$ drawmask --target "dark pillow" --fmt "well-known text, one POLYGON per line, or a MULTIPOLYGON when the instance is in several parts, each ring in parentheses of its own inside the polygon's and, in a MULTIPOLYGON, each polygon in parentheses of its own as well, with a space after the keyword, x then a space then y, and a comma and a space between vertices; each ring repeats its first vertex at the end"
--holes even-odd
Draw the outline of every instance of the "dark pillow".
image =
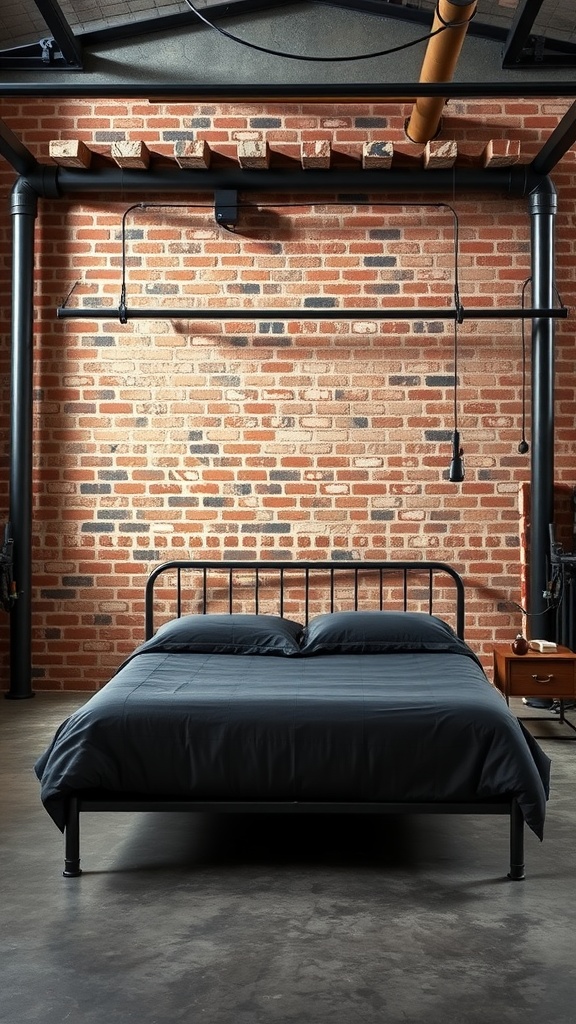
POLYGON ((303 628, 300 623, 279 616, 237 613, 233 614, 195 614, 187 615, 163 624, 152 638, 139 647, 137 653, 159 652, 181 653, 250 654, 286 656, 300 654, 299 641, 303 628))
POLYGON ((426 651, 449 650, 464 646, 450 626, 440 618, 425 613, 385 611, 349 611, 321 614, 312 619, 304 630, 300 648, 303 655, 322 653, 392 653, 406 651, 426 651))

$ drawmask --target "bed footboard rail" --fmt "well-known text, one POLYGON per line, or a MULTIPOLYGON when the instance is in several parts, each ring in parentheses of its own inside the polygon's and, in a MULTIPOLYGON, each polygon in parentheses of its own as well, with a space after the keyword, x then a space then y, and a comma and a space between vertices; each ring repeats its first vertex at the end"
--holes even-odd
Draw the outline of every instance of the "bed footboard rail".
POLYGON ((384 610, 425 611, 429 614, 437 614, 451 623, 460 639, 464 639, 464 583, 458 572, 447 563, 432 561, 364 561, 347 559, 340 561, 260 561, 173 560, 156 567, 147 579, 145 595, 145 624, 146 640, 153 635, 159 622, 189 613, 228 612, 241 611, 285 615, 307 623, 310 617, 320 611, 329 612, 366 608, 384 610))
POLYGON ((434 803, 392 802, 388 803, 316 801, 196 801, 175 797, 142 797, 84 796, 80 795, 69 799, 65 828, 65 850, 64 877, 79 877, 82 873, 80 866, 80 812, 175 812, 267 814, 275 813, 318 814, 326 813, 359 814, 456 814, 508 815, 509 819, 510 860, 507 878, 514 881, 525 880, 524 853, 524 818, 516 800, 496 800, 492 802, 452 803, 434 803))

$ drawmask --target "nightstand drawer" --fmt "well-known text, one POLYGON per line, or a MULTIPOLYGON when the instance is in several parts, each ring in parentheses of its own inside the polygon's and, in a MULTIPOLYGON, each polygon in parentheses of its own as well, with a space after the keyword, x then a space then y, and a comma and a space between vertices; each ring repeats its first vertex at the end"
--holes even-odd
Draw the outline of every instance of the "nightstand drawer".
POLYGON ((545 656, 540 663, 538 659, 530 658, 525 661, 519 658, 509 663, 509 696, 539 696, 562 697, 573 696, 575 691, 574 680, 574 662, 562 659, 555 660, 549 656, 545 656))

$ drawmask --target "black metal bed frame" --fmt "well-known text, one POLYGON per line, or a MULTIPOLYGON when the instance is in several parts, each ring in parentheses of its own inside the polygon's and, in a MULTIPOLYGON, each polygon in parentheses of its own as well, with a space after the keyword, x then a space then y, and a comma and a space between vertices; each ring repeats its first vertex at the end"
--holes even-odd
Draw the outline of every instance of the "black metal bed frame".
MULTIPOLYGON (((461 577, 452 567, 442 562, 408 561, 389 562, 345 560, 338 562, 314 561, 295 562, 273 561, 175 561, 164 563, 148 576, 145 593, 146 637, 154 635, 156 604, 165 610, 166 598, 157 597, 167 580, 173 595, 173 618, 191 612, 208 614, 216 596, 218 610, 247 610, 261 613, 264 591, 268 602, 275 590, 278 614, 283 615, 290 584, 303 590, 302 617, 306 623, 311 612, 313 586, 326 585, 324 611, 359 609, 363 606, 362 584, 371 579, 370 602, 374 609, 375 586, 378 595, 376 605, 381 610, 424 610, 434 615, 436 586, 441 577, 453 595, 453 615, 458 636, 464 637, 464 585, 461 577), (186 583, 187 574, 191 574, 193 583, 186 583), (269 582, 276 576, 276 587, 269 582)), ((510 826, 510 861, 508 879, 524 879, 524 819, 516 800, 503 798, 490 801, 464 803, 296 801, 240 801, 188 800, 168 795, 151 798, 145 794, 115 795, 111 793, 85 792, 69 798, 65 828, 65 877, 76 877, 82 874, 80 866, 80 816, 81 812, 140 811, 232 813, 457 814, 489 814, 508 815, 510 826)))

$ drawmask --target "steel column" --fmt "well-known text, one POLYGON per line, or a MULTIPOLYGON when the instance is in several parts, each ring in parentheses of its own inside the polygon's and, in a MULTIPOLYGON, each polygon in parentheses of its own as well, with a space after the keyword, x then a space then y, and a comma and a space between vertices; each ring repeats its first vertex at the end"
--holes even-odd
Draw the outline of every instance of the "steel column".
POLYGON ((10 197, 13 222, 11 391, 10 505, 10 520, 13 526, 15 578, 18 596, 11 613, 10 650, 10 688, 6 696, 12 699, 33 697, 31 681, 31 581, 32 511, 32 421, 34 244, 35 220, 37 213, 37 195, 25 179, 19 178, 10 197))
MULTIPOLYGON (((533 615, 531 633, 543 638, 554 639, 554 615, 552 611, 547 612, 547 602, 544 594, 547 589, 550 539, 549 528, 554 516, 554 323, 552 319, 535 318, 532 323, 532 424, 529 565, 529 613, 533 615)), ((530 196, 532 243, 532 302, 535 307, 550 305, 555 299, 555 259, 554 230, 557 207, 557 195, 553 183, 545 177, 530 196)))

